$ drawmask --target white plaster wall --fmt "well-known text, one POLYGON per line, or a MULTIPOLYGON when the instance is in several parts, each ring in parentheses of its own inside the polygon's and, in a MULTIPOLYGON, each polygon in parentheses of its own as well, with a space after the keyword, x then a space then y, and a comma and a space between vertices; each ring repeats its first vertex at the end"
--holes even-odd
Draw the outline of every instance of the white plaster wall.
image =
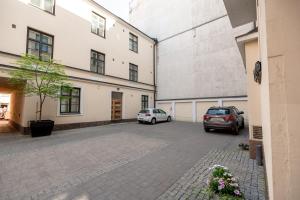
POLYGON ((133 0, 137 3, 132 3, 133 8, 131 12, 130 22, 153 37, 157 37, 159 41, 158 47, 157 70, 158 99, 171 99, 226 96, 239 96, 246 95, 246 75, 244 65, 235 40, 230 22, 226 14, 226 10, 222 0, 190 0, 184 1, 176 0, 172 1, 144 0, 133 0), (165 39, 173 35, 173 38, 165 39), (217 19, 211 22, 209 21, 217 19))

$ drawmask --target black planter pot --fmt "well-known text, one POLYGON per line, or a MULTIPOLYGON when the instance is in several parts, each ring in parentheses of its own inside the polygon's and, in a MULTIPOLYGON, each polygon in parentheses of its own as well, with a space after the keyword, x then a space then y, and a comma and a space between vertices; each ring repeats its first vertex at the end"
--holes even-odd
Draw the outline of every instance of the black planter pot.
POLYGON ((54 125, 54 121, 48 120, 43 120, 39 121, 30 121, 31 136, 34 137, 38 137, 47 136, 51 135, 54 125))

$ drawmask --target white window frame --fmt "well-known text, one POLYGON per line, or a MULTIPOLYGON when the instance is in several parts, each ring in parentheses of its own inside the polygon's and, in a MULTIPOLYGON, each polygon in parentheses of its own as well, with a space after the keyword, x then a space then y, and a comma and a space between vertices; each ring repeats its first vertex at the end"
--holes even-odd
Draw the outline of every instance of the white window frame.
POLYGON ((30 4, 33 5, 33 6, 45 11, 46 12, 53 14, 54 14, 55 10, 55 0, 52 0, 52 11, 49 11, 45 9, 45 0, 38 0, 40 1, 40 5, 35 5, 37 4, 33 3, 33 0, 30 0, 30 4))
POLYGON ((105 38, 106 36, 106 18, 100 15, 95 12, 92 12, 91 19, 91 32, 101 37, 105 38), (94 32, 93 29, 93 24, 94 26, 93 19, 95 15, 97 21, 96 22, 96 30, 98 31, 94 32), (102 33, 101 35, 102 31, 100 31, 101 27, 100 19, 102 19, 104 22, 105 23, 101 25, 103 25, 103 36, 102 33))

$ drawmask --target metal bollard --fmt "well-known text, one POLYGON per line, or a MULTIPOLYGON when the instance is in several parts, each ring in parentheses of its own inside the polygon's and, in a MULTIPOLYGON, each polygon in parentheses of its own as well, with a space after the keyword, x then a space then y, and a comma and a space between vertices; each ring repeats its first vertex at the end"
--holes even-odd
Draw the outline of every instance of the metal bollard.
POLYGON ((263 164, 263 156, 262 149, 262 145, 256 145, 256 158, 257 164, 258 166, 262 166, 263 164))

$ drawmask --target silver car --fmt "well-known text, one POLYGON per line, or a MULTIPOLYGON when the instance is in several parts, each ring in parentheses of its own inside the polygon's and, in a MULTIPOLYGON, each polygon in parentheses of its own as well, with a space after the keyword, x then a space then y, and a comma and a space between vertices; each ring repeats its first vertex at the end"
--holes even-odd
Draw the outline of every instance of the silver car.
POLYGON ((172 117, 164 111, 160 109, 150 108, 142 110, 138 113, 138 114, 137 118, 139 123, 151 123, 152 125, 156 124, 156 122, 166 121, 169 122, 172 120, 172 117))

